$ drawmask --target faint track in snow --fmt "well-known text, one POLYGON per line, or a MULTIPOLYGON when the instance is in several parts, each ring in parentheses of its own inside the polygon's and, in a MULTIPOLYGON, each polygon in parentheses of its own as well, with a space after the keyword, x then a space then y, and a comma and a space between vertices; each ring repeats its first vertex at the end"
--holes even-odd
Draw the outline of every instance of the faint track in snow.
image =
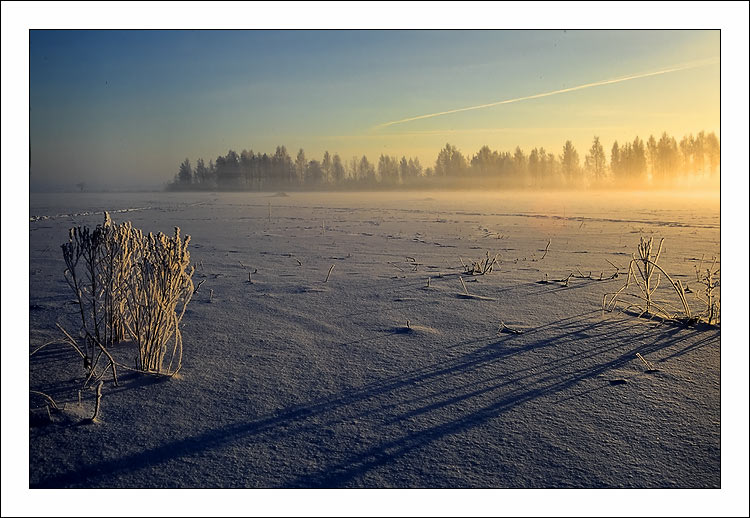
MULTIPOLYGON (((31 216, 29 221, 34 222, 62 218, 81 217, 97 215, 102 215, 106 212, 113 214, 135 212, 149 210, 170 210, 166 207, 148 206, 146 207, 137 207, 120 209, 116 209, 105 211, 85 211, 74 213, 59 213, 55 215, 43 215, 31 216)), ((194 203, 176 206, 171 208, 172 210, 177 209, 196 206, 204 204, 208 202, 197 202, 199 203, 194 203)))
MULTIPOLYGON (((504 217, 534 218, 578 222, 630 223, 635 224, 661 226, 685 228, 703 228, 707 229, 720 228, 720 224, 706 223, 691 223, 678 221, 662 220, 615 218, 588 216, 580 216, 514 212, 503 213, 493 212, 482 213, 474 211, 441 211, 441 215, 464 216, 504 217)), ((370 207, 337 207, 333 209, 324 206, 314 205, 279 205, 275 208, 319 210, 333 210, 355 214, 360 211, 382 211, 382 209, 370 207)), ((407 208, 389 208, 387 212, 434 215, 434 210, 407 208)), ((362 220, 361 223, 380 224, 370 220, 362 220)), ((257 204, 253 206, 262 206, 257 204)))
POLYGON ((54 219, 76 217, 80 217, 96 215, 102 215, 107 211, 111 214, 133 212, 154 209, 158 207, 140 207, 136 208, 129 208, 106 211, 85 211, 76 213, 50 215, 46 215, 30 216, 30 222, 54 219))

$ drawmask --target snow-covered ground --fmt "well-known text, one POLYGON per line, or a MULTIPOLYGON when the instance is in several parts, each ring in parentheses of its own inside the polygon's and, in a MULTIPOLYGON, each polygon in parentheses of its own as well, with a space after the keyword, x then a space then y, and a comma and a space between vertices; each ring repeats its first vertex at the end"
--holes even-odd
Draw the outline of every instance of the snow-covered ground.
MULTIPOLYGON (((63 344, 52 344, 30 358, 30 388, 50 395, 66 409, 47 420, 43 399, 31 395, 30 487, 240 487, 569 488, 721 488, 720 381, 720 327, 682 327, 621 312, 602 313, 602 297, 622 287, 628 262, 642 236, 665 239, 660 265, 696 291, 695 270, 701 259, 720 261, 719 196, 634 193, 409 193, 290 193, 286 196, 254 193, 32 195, 30 210, 30 350, 61 337, 54 323, 75 330, 77 311, 64 278, 61 248, 73 223, 95 226, 107 209, 117 223, 128 219, 143 230, 171 232, 174 225, 190 236, 195 285, 202 283, 183 320, 184 365, 178 379, 161 380, 122 372, 119 386, 104 384, 100 423, 81 426, 80 417, 93 409, 94 392, 85 391, 81 408, 77 396, 83 372, 75 350, 63 344), (463 264, 485 258, 498 254, 498 265, 486 276, 465 275, 463 264), (654 366, 650 372, 637 353, 654 366)), ((131 351, 116 345, 111 352, 123 363, 132 364, 131 351)))

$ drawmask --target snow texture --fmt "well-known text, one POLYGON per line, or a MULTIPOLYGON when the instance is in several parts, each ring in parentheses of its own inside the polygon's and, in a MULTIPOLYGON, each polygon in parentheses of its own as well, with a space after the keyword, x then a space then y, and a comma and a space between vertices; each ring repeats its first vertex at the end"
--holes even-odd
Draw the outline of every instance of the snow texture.
MULTIPOLYGON (((700 258, 720 260, 718 199, 636 193, 596 193, 576 199, 571 193, 290 193, 285 197, 259 193, 34 195, 30 210, 30 350, 58 339, 30 358, 30 389, 50 395, 63 410, 47 414, 43 397, 30 395, 30 487, 339 488, 716 488, 720 487, 720 327, 688 327, 642 318, 624 310, 602 313, 602 297, 617 290, 641 236, 665 239, 660 265, 692 288, 700 258), (191 238, 190 251, 198 289, 183 319, 184 359, 179 377, 167 379, 121 370, 119 387, 105 377, 98 423, 83 424, 93 410, 95 395, 90 389, 77 396, 84 374, 79 355, 62 341, 55 322, 76 330, 76 307, 63 275, 62 244, 73 224, 97 225, 106 209, 117 223, 128 220, 145 232, 169 231, 177 225, 191 238), (469 276, 462 265, 485 259, 486 253, 499 256, 491 274, 469 276)), ((110 348, 119 363, 135 364, 132 343, 110 348)))

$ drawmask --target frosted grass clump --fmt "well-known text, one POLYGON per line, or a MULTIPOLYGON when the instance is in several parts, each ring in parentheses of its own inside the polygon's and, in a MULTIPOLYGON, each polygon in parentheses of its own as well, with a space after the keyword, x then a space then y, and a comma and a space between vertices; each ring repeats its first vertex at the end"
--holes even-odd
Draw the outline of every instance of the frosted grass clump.
POLYGON ((182 337, 179 327, 187 306, 194 292, 192 278, 195 268, 190 266, 190 255, 187 249, 191 237, 181 238, 179 227, 175 227, 174 236, 169 237, 162 233, 143 235, 141 230, 133 229, 135 247, 131 273, 127 278, 124 302, 125 321, 129 337, 138 344, 138 355, 136 366, 139 370, 172 375, 180 371, 182 358, 182 337), (165 360, 168 356, 170 361, 165 368, 165 360))
POLYGON ((190 238, 181 239, 180 229, 176 227, 174 237, 168 237, 162 233, 145 235, 129 222, 115 224, 106 212, 104 222, 92 230, 87 227, 74 227, 69 230, 69 242, 62 245, 66 268, 64 275, 75 295, 80 309, 82 346, 66 332, 68 339, 81 355, 89 375, 86 381, 102 378, 107 369, 112 368, 116 383, 116 364, 107 347, 127 339, 132 340, 138 347, 136 370, 171 375, 176 374, 181 367, 182 341, 179 325, 193 293, 192 275, 194 271, 187 248, 190 238), (104 369, 98 368, 102 355, 107 355, 109 362, 104 369), (165 368, 164 362, 167 356, 170 360, 165 368))

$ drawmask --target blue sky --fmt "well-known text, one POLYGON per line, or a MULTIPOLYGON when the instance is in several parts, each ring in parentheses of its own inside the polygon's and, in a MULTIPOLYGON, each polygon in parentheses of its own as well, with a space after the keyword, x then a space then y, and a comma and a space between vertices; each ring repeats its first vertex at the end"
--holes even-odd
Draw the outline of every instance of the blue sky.
POLYGON ((71 184, 81 181, 106 187, 155 186, 170 180, 184 157, 212 159, 230 149, 272 152, 277 144, 285 144, 293 156, 302 147, 310 159, 322 156, 324 150, 339 153, 345 160, 362 153, 375 160, 381 153, 419 157, 427 167, 447 141, 456 145, 466 154, 474 154, 482 144, 501 150, 542 146, 557 152, 568 138, 583 152, 597 134, 607 149, 615 141, 667 131, 677 137, 702 130, 719 132, 719 31, 342 31, 42 31, 30 31, 30 88, 31 186, 71 184), (541 93, 614 78, 657 71, 688 63, 698 67, 541 98, 375 128, 389 121, 541 93))

